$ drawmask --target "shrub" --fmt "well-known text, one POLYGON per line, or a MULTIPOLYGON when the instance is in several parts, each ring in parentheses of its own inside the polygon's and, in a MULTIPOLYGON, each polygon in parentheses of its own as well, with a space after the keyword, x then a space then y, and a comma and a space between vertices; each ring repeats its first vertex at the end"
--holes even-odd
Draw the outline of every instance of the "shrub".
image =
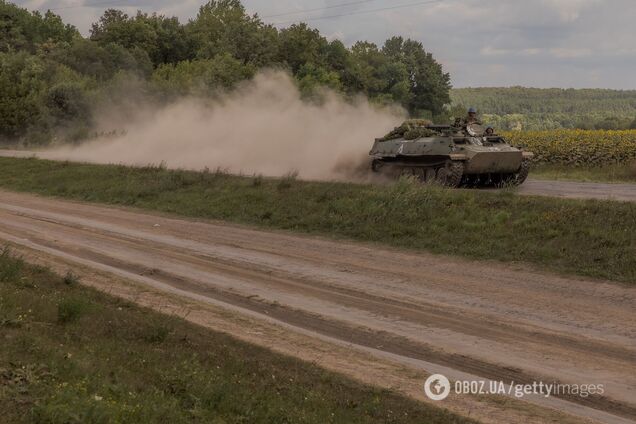
POLYGON ((144 332, 142 337, 146 342, 155 344, 159 344, 165 341, 171 332, 171 329, 163 325, 151 325, 144 332))
POLYGON ((79 281, 79 277, 70 270, 64 275, 63 282, 67 285, 76 285, 79 281))
POLYGON ((297 170, 290 172, 281 178, 276 187, 280 190, 288 189, 291 188, 294 183, 297 179, 299 174, 297 170))
POLYGON ((24 267, 24 263, 21 259, 13 257, 9 248, 5 247, 0 252, 0 282, 10 282, 17 281, 24 267))
POLYGON ((65 298, 67 299, 62 299, 58 305, 58 323, 63 324, 74 322, 76 322, 85 311, 86 309, 86 304, 82 300, 73 298, 65 298))

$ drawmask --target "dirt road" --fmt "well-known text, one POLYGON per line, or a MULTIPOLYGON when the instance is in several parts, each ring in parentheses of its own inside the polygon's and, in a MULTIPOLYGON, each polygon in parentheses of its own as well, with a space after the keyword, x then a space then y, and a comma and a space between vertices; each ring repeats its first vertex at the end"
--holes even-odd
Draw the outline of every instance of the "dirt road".
POLYGON ((615 284, 560 277, 517 266, 471 261, 364 245, 249 229, 236 226, 171 218, 128 210, 91 205, 0 191, 0 239, 73 263, 115 275, 143 285, 227 307, 233 311, 281 325, 285 328, 401 363, 406 367, 434 372, 444 371, 452 378, 479 377, 521 384, 536 381, 604 385, 604 395, 528 399, 533 403, 602 422, 629 422, 636 419, 636 289, 615 284))
POLYGON ((554 197, 589 199, 600 199, 624 201, 636 202, 636 184, 621 184, 577 182, 539 180, 534 180, 530 179, 518 188, 518 194, 549 196, 554 197))
MULTIPOLYGON (((636 202, 636 184, 618 184, 596 183, 540 180, 534 180, 530 179, 518 188, 518 193, 525 195, 533 195, 568 198, 595 199, 614 200, 636 202)), ((32 157, 38 157, 44 159, 60 160, 62 158, 53 153, 16 150, 0 150, 0 156, 25 158, 32 157)))

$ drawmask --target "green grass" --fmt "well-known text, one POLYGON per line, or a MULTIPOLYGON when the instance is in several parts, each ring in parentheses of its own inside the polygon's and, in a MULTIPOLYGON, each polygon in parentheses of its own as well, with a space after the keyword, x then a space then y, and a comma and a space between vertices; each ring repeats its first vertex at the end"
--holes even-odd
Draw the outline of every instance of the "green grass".
POLYGON ((217 219, 263 227, 340 237, 438 253, 460 255, 473 258, 528 262, 549 270, 632 283, 636 282, 636 204, 610 201, 557 199, 542 197, 516 196, 510 189, 497 192, 450 190, 424 186, 407 180, 385 186, 299 181, 291 176, 281 179, 233 176, 218 172, 171 171, 160 167, 134 168, 120 166, 67 163, 30 159, 0 158, 0 187, 87 201, 132 206, 193 217, 217 219))
POLYGON ((463 423, 475 422, 385 390, 369 387, 301 361, 271 352, 170 316, 159 314, 78 284, 68 285, 64 279, 42 268, 31 266, 5 252, 0 257, 0 407, 3 423, 234 423, 463 423))
POLYGON ((531 178, 537 179, 570 181, 589 182, 620 183, 636 183, 636 163, 631 165, 615 165, 599 167, 579 167, 560 165, 554 165, 546 164, 534 166, 531 173, 531 178))

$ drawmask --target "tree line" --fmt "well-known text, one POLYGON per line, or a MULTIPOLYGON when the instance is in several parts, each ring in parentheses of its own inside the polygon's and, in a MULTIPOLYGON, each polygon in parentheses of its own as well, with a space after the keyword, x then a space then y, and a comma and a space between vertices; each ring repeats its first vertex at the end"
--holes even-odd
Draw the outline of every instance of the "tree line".
POLYGON ((109 9, 91 26, 89 37, 84 37, 72 26, 50 11, 43 14, 26 10, 4 0, 0 0, 0 138, 6 140, 25 140, 31 143, 46 143, 59 134, 72 139, 82 139, 93 121, 92 106, 101 102, 121 102, 122 90, 115 89, 133 81, 142 87, 141 93, 156 102, 166 102, 183 95, 214 96, 221 91, 231 89, 263 68, 285 69, 293 75, 303 96, 310 99, 318 96, 318 87, 326 86, 349 98, 364 93, 371 101, 381 104, 398 103, 414 116, 433 116, 448 113, 450 77, 420 42, 393 36, 381 46, 363 40, 348 48, 339 40, 329 41, 316 30, 303 23, 279 29, 265 23, 257 15, 249 16, 239 0, 210 1, 201 7, 196 17, 183 24, 175 17, 137 12, 133 17, 117 9, 109 9))
POLYGON ((451 90, 452 105, 469 105, 477 108, 482 114, 485 121, 499 128, 514 129, 544 130, 566 128, 611 130, 616 129, 636 129, 636 90, 580 89, 561 89, 557 88, 545 89, 518 87, 500 88, 464 88, 451 90))

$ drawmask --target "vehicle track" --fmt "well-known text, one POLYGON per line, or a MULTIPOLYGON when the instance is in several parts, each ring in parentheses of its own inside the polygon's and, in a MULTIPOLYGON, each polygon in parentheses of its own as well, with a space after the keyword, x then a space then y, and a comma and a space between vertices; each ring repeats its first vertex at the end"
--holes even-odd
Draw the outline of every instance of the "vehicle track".
POLYGON ((369 348, 442 365, 487 378, 521 383, 533 381, 606 384, 606 395, 567 399, 591 408, 631 419, 636 418, 636 409, 632 402, 636 393, 636 327, 634 323, 635 289, 610 283, 565 278, 513 266, 470 261, 357 244, 254 230, 228 225, 177 219, 119 209, 35 197, 30 195, 0 192, 0 238, 8 239, 127 272, 163 284, 253 311, 293 326, 369 348))

